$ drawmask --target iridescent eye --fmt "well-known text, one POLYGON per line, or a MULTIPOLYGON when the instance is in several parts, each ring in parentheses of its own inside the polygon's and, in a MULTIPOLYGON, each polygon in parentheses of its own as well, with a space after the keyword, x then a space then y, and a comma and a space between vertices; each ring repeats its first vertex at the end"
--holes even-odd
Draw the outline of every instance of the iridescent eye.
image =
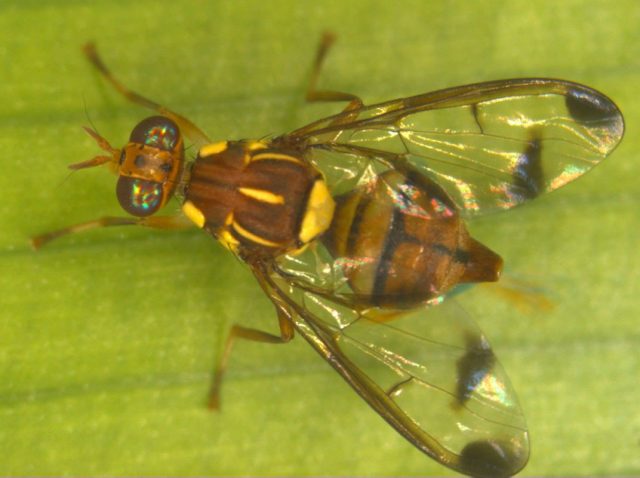
POLYGON ((171 119, 161 116, 153 116, 145 119, 136 125, 130 136, 130 141, 134 143, 141 144, 168 151, 172 151, 178 143, 180 138, 180 134, 178 126, 171 119))
POLYGON ((118 200, 122 208, 130 214, 139 217, 149 216, 156 212, 163 204, 163 194, 162 183, 124 176, 122 176, 118 179, 116 191, 118 200))

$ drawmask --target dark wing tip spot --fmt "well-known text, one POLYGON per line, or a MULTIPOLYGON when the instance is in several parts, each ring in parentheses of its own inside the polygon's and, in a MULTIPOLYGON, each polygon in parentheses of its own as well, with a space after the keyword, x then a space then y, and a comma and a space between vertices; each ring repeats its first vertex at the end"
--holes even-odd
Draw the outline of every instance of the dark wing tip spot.
POLYGON ((457 362, 457 385, 455 406, 463 406, 470 399, 472 395, 488 374, 492 371, 496 361, 495 357, 488 343, 484 341, 479 337, 467 337, 467 352, 457 362))
POLYGON ((543 148, 542 139, 538 136, 539 132, 535 131, 525 150, 521 155, 512 173, 513 176, 512 193, 519 198, 519 202, 532 199, 540 195, 545 189, 542 159, 542 150, 543 148))
POLYGON ((566 106, 572 118, 581 123, 587 125, 595 123, 602 123, 615 122, 620 115, 618 108, 613 102, 603 95, 595 91, 591 90, 572 89, 567 92, 565 99, 566 106))
POLYGON ((463 473, 480 478, 499 478, 511 476, 519 471, 526 463, 528 456, 519 448, 514 449, 507 442, 493 441, 484 441, 480 440, 467 444, 460 453, 460 462, 463 473))

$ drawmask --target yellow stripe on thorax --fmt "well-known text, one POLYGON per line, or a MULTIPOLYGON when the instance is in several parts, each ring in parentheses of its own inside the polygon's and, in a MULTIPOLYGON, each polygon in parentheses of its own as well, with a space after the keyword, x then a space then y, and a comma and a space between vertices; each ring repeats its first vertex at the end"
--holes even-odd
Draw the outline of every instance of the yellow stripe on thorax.
POLYGON ((236 232, 248 240, 260 245, 273 248, 282 247, 282 244, 265 239, 257 235, 252 233, 241 226, 237 222, 233 222, 232 226, 235 231, 236 232))
POLYGON ((301 163, 300 159, 293 156, 287 154, 271 152, 263 153, 256 154, 251 157, 251 161, 268 160, 279 160, 293 162, 299 164, 301 163))
POLYGON ((239 242, 233 235, 228 226, 234 223, 234 219, 233 212, 230 212, 225 219, 225 226, 219 231, 218 235, 218 239, 222 244, 226 248, 236 253, 239 243, 239 242))
POLYGON ((191 201, 186 201, 182 206, 182 210, 185 215, 194 223, 200 228, 204 227, 206 219, 204 215, 201 210, 196 207, 191 201))
POLYGON ((201 147, 198 154, 201 157, 207 157, 213 155, 218 154, 226 150, 228 146, 228 141, 221 141, 214 143, 208 144, 201 147))
POLYGON ((335 208, 335 203, 323 179, 317 179, 314 184, 311 191, 303 218, 299 235, 300 241, 305 244, 309 242, 327 230, 331 224, 335 208))
POLYGON ((238 191, 244 195, 250 197, 259 201, 271 204, 284 204, 284 198, 282 195, 276 194, 267 190, 251 188, 243 187, 239 187, 238 191))

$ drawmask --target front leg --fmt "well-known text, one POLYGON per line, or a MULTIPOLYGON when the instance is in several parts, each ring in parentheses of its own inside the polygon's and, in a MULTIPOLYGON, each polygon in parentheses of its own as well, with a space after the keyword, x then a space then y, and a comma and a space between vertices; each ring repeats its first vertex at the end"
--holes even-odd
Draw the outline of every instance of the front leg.
POLYGON ((129 226, 129 225, 150 227, 155 229, 170 230, 179 230, 193 227, 193 223, 183 216, 180 215, 176 216, 154 216, 138 218, 134 217, 117 217, 107 216, 97 219, 77 224, 36 236, 31 239, 31 243, 34 249, 38 249, 55 239, 68 235, 100 228, 118 226, 129 226))

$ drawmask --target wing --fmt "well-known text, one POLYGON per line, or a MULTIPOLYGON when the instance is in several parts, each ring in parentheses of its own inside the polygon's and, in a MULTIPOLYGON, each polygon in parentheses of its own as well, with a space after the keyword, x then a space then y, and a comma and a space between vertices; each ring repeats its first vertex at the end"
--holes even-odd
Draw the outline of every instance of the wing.
POLYGON ((526 425, 516 398, 504 372, 498 363, 485 337, 451 302, 395 317, 391 322, 388 310, 370 309, 361 310, 332 296, 313 291, 293 282, 275 266, 268 268, 263 265, 253 267, 253 271, 278 309, 290 317, 296 329, 310 344, 355 390, 367 403, 412 444, 442 464, 459 472, 479 477, 494 477, 511 476, 526 464, 529 452, 526 425))
POLYGON ((319 151, 381 158, 397 162, 405 159, 443 187, 463 213, 470 216, 513 207, 544 193, 557 189, 585 173, 612 152, 622 138, 624 130, 623 117, 615 104, 600 92, 576 83, 550 79, 515 79, 462 86, 342 112, 299 129, 286 136, 288 140, 306 142, 311 159, 319 151))

